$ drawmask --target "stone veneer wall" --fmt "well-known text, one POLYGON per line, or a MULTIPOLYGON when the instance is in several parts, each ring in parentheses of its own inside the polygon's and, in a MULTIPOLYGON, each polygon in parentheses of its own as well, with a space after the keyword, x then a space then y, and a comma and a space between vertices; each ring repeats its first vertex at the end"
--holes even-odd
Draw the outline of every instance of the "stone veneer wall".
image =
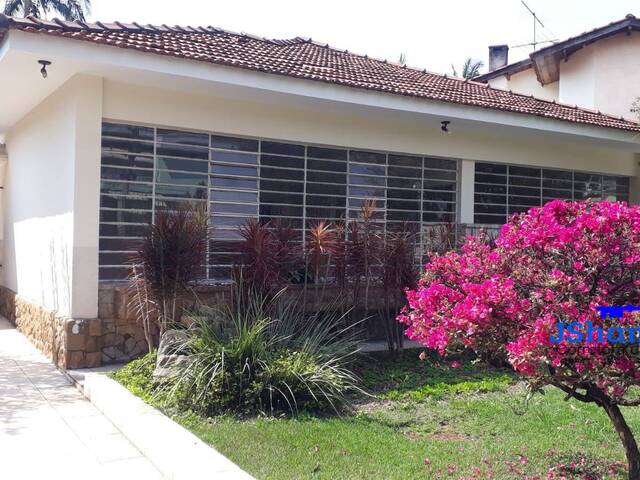
POLYGON ((86 320, 76 320, 58 316, 55 312, 51 312, 20 296, 4 286, 0 286, 0 314, 6 318, 40 350, 51 359, 54 363, 62 368, 75 368, 99 366, 101 362, 101 355, 98 349, 98 337, 100 332, 98 319, 86 320))

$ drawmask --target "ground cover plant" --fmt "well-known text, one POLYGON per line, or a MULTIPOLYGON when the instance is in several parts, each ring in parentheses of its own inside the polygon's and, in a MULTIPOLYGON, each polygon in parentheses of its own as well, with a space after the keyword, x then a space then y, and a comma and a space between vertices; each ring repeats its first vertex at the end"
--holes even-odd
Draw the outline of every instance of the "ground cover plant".
MULTIPOLYGON (((557 200, 523 214, 512 216, 492 246, 480 238, 470 238, 460 251, 434 257, 429 263, 417 289, 408 293, 409 308, 399 319, 408 326, 407 335, 444 355, 463 349, 470 349, 489 362, 510 364, 527 379, 531 393, 544 391, 544 386, 554 386, 564 392, 567 398, 596 405, 605 411, 622 442, 627 458, 629 479, 640 480, 640 453, 632 431, 622 412, 621 406, 640 406, 640 360, 636 349, 613 349, 625 334, 621 327, 634 328, 639 324, 638 312, 625 312, 621 318, 600 317, 597 306, 636 305, 640 304, 640 208, 620 202, 569 202, 557 200), (595 328, 554 342, 564 329, 558 324, 578 322, 581 329, 589 323, 595 328)), ((627 341, 638 342, 637 332, 632 329, 627 341)))
MULTIPOLYGON (((525 406, 526 388, 510 370, 481 366, 466 358, 447 361, 430 356, 421 362, 418 351, 410 350, 396 356, 371 354, 358 359, 356 370, 370 396, 361 395, 354 399, 354 411, 339 416, 310 414, 257 416, 217 415, 208 417, 175 409, 165 410, 177 421, 259 479, 470 479, 531 480, 562 479, 623 479, 626 475, 623 452, 605 414, 595 405, 564 399, 565 395, 558 389, 549 390, 544 398, 535 397, 525 406)), ((151 370, 139 359, 142 369, 133 362, 115 375, 117 379, 140 395, 140 386, 149 384, 151 370)), ((627 408, 625 414, 631 426, 640 427, 640 412, 627 408)), ((156 396, 147 389, 143 398, 158 405, 156 396)))

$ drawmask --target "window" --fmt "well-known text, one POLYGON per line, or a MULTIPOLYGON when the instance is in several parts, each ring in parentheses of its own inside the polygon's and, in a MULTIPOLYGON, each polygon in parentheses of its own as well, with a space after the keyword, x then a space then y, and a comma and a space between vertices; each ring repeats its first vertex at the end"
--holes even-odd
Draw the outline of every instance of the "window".
POLYGON ((612 200, 621 200, 628 201, 629 181, 628 177, 605 176, 598 174, 574 171, 476 162, 475 171, 474 222, 481 224, 501 224, 506 222, 508 216, 514 213, 523 212, 554 199, 581 200, 585 199, 612 200))
MULTIPOLYGON (((210 220, 211 235, 205 276, 210 280, 229 279, 231 266, 238 260, 239 228, 250 218, 280 221, 299 231, 301 242, 310 225, 319 221, 339 221, 357 217, 365 199, 374 199, 378 220, 390 226, 409 223, 419 232, 423 224, 455 222, 457 207, 457 178, 458 162, 454 160, 353 149, 301 144, 104 122, 102 146, 100 226, 100 280, 116 280, 125 278, 127 261, 157 211, 195 205, 206 209, 210 220)), ((615 192, 617 184, 608 182, 607 189, 615 192)))

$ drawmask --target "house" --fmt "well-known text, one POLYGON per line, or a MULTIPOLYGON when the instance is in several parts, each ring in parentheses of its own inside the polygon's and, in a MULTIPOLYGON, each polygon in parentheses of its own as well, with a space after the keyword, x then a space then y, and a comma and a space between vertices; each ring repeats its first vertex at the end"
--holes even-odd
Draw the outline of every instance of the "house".
POLYGON ((476 77, 476 81, 487 83, 491 86, 554 101, 591 109, 626 118, 637 118, 629 109, 640 94, 640 68, 636 62, 640 49, 640 21, 634 15, 627 15, 624 19, 534 51, 526 60, 508 64, 508 45, 489 46, 489 73, 476 77))
POLYGON ((206 280, 213 283, 228 276, 240 224, 248 218, 284 218, 303 232, 313 220, 347 218, 356 214, 363 199, 375 198, 387 224, 410 222, 418 226, 441 223, 500 225, 510 215, 555 198, 639 201, 640 125, 631 120, 437 74, 338 49, 305 38, 273 40, 216 29, 115 23, 92 24, 0 16, 0 132, 5 142, 2 209, 3 224, 0 311, 63 367, 72 368, 128 359, 144 351, 143 334, 128 310, 123 286, 126 258, 156 211, 192 202, 207 207, 213 231, 206 280))

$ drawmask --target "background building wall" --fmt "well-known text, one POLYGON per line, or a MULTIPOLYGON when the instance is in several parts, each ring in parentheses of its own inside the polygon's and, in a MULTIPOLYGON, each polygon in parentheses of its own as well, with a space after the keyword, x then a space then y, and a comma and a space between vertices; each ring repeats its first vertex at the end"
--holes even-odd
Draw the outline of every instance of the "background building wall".
POLYGON ((547 85, 541 85, 532 67, 528 69, 514 74, 509 77, 501 76, 487 81, 493 87, 508 90, 526 95, 532 95, 538 98, 549 100, 554 100, 558 101, 559 97, 559 82, 555 82, 547 85))

